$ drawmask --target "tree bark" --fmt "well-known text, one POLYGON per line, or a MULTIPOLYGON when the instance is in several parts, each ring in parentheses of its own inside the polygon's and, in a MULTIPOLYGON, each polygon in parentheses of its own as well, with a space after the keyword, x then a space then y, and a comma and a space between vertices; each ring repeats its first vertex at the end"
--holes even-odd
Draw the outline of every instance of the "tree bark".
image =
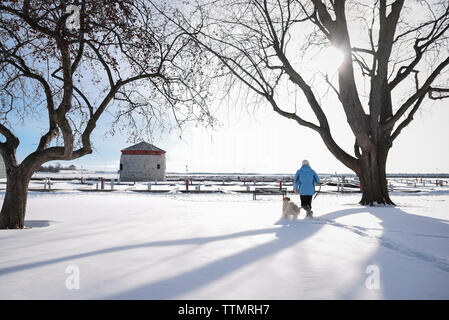
POLYGON ((0 229, 23 229, 24 227, 25 216, 27 199, 28 187, 31 175, 18 169, 17 171, 7 176, 7 186, 2 208, 0 214, 0 229))
POLYGON ((381 148, 373 148, 369 150, 365 150, 362 152, 362 156, 360 160, 360 171, 358 175, 361 183, 362 198, 359 204, 366 205, 374 205, 374 203, 382 204, 395 205, 392 201, 389 196, 386 174, 386 163, 388 152, 388 148, 383 147, 381 148))

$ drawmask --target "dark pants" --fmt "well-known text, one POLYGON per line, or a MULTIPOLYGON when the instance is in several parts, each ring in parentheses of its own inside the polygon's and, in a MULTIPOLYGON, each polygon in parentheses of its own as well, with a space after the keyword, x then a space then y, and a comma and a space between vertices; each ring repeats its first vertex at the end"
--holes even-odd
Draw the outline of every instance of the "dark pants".
POLYGON ((311 207, 312 199, 312 195, 300 195, 301 203, 301 207, 305 208, 309 207, 311 210, 312 206, 311 207))

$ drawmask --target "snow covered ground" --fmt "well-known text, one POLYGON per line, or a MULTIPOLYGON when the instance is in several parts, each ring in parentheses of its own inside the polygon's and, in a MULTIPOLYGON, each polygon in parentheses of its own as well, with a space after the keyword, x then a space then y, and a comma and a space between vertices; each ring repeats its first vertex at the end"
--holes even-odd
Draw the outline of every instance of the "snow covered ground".
MULTIPOLYGON (((304 220, 304 212, 298 221, 280 222, 281 196, 261 196, 254 202, 251 194, 153 194, 118 191, 113 193, 60 192, 52 193, 30 192, 26 224, 30 230, 0 230, 0 299, 239 299, 449 299, 449 193, 445 187, 420 193, 392 193, 398 207, 364 207, 357 205, 360 194, 319 194, 314 203, 315 220, 304 220), (79 270, 80 288, 69 290, 66 286, 77 274, 79 270)), ((291 196, 295 202, 299 202, 299 196, 291 196)))

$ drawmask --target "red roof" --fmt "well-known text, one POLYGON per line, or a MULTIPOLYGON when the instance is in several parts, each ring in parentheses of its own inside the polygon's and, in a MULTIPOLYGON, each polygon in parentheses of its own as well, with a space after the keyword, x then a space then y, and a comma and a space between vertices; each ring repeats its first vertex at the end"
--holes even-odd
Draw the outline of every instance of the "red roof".
POLYGON ((153 145, 143 141, 137 144, 121 150, 122 154, 126 154, 147 155, 159 155, 164 154, 167 152, 153 145))

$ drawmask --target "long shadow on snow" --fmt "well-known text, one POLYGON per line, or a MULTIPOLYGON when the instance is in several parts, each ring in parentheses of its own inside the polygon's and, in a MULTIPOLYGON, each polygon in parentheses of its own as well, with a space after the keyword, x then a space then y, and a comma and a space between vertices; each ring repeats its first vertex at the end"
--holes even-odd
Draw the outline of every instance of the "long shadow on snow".
POLYGON ((276 233, 277 239, 264 243, 179 275, 137 287, 108 298, 117 299, 125 298, 166 299, 171 299, 202 287, 231 273, 243 267, 295 245, 315 234, 325 225, 330 225, 343 228, 362 237, 370 237, 369 229, 361 227, 342 224, 334 220, 347 215, 364 212, 368 212, 382 221, 383 234, 377 237, 381 246, 392 250, 396 253, 419 259, 430 264, 444 271, 449 272, 449 264, 443 260, 428 254, 410 249, 398 243, 389 240, 387 236, 389 232, 403 232, 404 226, 411 225, 418 225, 423 232, 412 232, 411 235, 446 239, 449 235, 449 224, 444 220, 409 214, 397 208, 367 207, 360 207, 331 212, 321 216, 316 220, 307 221, 304 225, 301 221, 293 223, 282 223, 281 227, 277 227, 233 233, 227 235, 142 243, 134 245, 119 246, 77 254, 0 269, 0 276, 11 273, 52 264, 86 257, 148 247, 183 245, 202 245, 210 242, 255 235, 276 233), (309 227, 304 228, 305 224, 309 227))
MULTIPOLYGON (((449 272, 449 264, 443 260, 428 254, 423 253, 417 250, 410 249, 385 237, 385 233, 392 232, 403 232, 399 230, 408 225, 417 225, 426 229, 437 230, 445 235, 449 235, 449 226, 446 221, 407 213, 398 208, 368 207, 359 208, 339 210, 319 217, 319 219, 307 221, 308 228, 304 228, 304 224, 299 221, 295 223, 282 223, 281 227, 274 230, 268 228, 260 233, 268 233, 275 232, 277 239, 268 242, 251 248, 176 276, 151 283, 108 297, 108 299, 172 299, 202 287, 227 275, 241 268, 294 245, 308 238, 317 232, 325 225, 340 227, 357 234, 362 237, 374 237, 369 234, 369 228, 346 225, 333 221, 344 216, 358 213, 367 212, 382 220, 383 235, 377 236, 380 246, 392 250, 396 253, 419 259, 425 262, 431 263, 433 267, 449 272)), ((426 234, 411 233, 412 235, 421 236, 426 234)), ((364 274, 364 268, 360 274, 364 274)), ((361 279, 362 284, 365 279, 361 279)))
MULTIPOLYGON (((359 212, 367 212, 379 219, 381 228, 374 230, 382 230, 381 234, 374 235, 369 231, 373 229, 356 226, 341 225, 346 229, 351 230, 363 237, 375 238, 380 247, 360 264, 361 268, 358 282, 354 283, 352 287, 347 288, 340 296, 344 299, 351 299, 358 298, 361 291, 368 290, 365 286, 365 280, 368 275, 363 272, 368 265, 376 265, 380 271, 380 291, 382 299, 449 299, 449 290, 448 281, 441 281, 441 279, 448 279, 449 267, 449 262, 446 258, 449 245, 449 222, 445 220, 407 213, 396 207, 385 210, 381 207, 372 207, 368 208, 361 208, 359 212), (427 248, 436 248, 440 251, 435 255, 429 252, 427 248)), ((332 220, 332 225, 339 224, 332 220)))
POLYGON ((187 239, 173 240, 150 242, 132 245, 127 245, 108 248, 72 255, 41 261, 20 265, 8 267, 0 269, 0 276, 7 274, 25 270, 66 261, 104 254, 149 247, 167 246, 186 245, 202 245, 211 242, 243 237, 277 232, 276 231, 280 228, 274 227, 270 228, 239 232, 226 235, 206 237, 200 237, 187 239))

